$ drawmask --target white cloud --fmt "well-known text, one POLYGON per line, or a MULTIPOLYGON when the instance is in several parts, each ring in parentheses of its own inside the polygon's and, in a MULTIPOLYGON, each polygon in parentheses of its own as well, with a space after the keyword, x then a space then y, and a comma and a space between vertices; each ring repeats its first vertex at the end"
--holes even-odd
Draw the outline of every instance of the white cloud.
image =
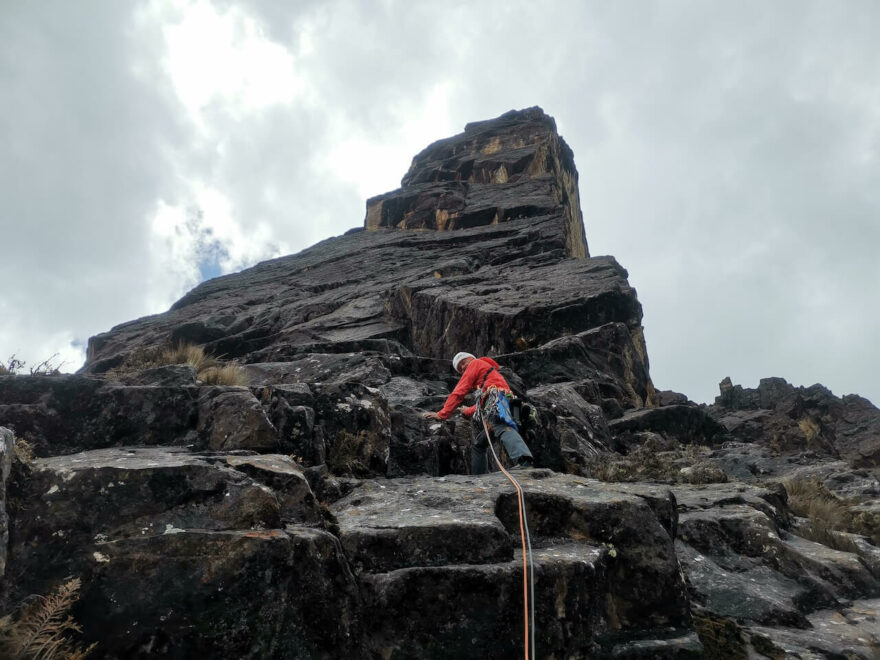
POLYGON ((206 1, 188 2, 180 0, 170 3, 154 1, 137 17, 140 22, 160 24, 167 53, 163 62, 177 96, 199 126, 204 129, 205 115, 211 105, 219 106, 237 120, 243 120, 249 114, 269 106, 290 104, 306 85, 303 77, 297 74, 294 55, 287 49, 268 38, 260 24, 240 8, 234 6, 222 11, 206 1))

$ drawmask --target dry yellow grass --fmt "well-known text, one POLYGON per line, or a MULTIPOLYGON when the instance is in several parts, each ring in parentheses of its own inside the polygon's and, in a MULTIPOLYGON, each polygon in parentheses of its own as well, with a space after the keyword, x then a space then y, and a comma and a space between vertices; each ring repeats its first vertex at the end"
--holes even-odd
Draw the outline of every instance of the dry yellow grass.
POLYGON ((160 364, 189 364, 193 366, 197 372, 216 365, 216 360, 211 356, 206 354, 203 347, 195 345, 183 343, 182 342, 165 349, 161 356, 161 360, 160 364))
POLYGON ((243 369, 235 362, 225 362, 208 353, 201 346, 185 343, 179 343, 169 346, 157 346, 141 348, 129 355, 121 366, 107 371, 105 376, 110 379, 119 379, 149 369, 165 365, 190 365, 195 369, 198 379, 205 383, 215 385, 247 385, 248 380, 243 369))
POLYGON ((838 532, 847 530, 851 521, 850 504, 830 491, 817 476, 806 479, 785 480, 783 484, 788 495, 789 509, 796 515, 808 519, 808 524, 799 530, 800 536, 838 550, 849 552, 858 552, 854 542, 847 536, 838 532))
POLYGON ((198 372, 198 379, 207 384, 214 385, 239 386, 245 386, 249 383, 246 373, 243 368, 236 363, 227 363, 229 364, 210 366, 198 372))

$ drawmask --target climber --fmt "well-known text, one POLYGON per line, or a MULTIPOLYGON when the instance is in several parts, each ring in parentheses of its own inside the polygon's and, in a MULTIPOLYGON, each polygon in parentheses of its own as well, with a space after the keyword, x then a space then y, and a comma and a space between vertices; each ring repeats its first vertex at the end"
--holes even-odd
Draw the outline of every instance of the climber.
MULTIPOLYGON (((454 356, 452 363, 454 370, 462 375, 458 383, 439 412, 429 412, 424 414, 428 419, 447 420, 470 392, 476 390, 479 396, 475 405, 458 409, 465 417, 472 418, 475 414, 484 416, 490 430, 503 443, 509 457, 515 467, 524 468, 533 467, 533 456, 519 433, 517 425, 512 416, 509 402, 512 392, 507 382, 498 370, 499 366, 493 359, 487 357, 477 358, 472 354, 460 352, 454 356)), ((488 470, 487 448, 489 439, 482 430, 473 444, 471 474, 485 474, 488 470)))

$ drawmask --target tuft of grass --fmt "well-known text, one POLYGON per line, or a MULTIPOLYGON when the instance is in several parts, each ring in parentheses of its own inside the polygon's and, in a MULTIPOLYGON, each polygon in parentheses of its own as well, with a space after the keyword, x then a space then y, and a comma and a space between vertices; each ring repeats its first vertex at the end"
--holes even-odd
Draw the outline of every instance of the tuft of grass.
POLYGON ((714 483, 727 481, 727 475, 716 466, 705 460, 705 454, 709 452, 708 448, 696 445, 679 446, 670 450, 651 439, 624 456, 609 455, 593 458, 586 467, 586 474, 602 481, 611 482, 657 481, 667 483, 714 483))
POLYGON ((162 360, 160 364, 189 364, 193 366, 197 373, 201 371, 216 365, 216 360, 211 356, 206 353, 203 347, 196 345, 184 343, 179 343, 165 349, 161 356, 162 360))
POLYGON ((708 612, 693 612, 694 627, 704 647, 703 656, 706 660, 747 660, 748 655, 740 626, 732 619, 716 616, 708 612))
POLYGON ((218 366, 210 366, 198 372, 197 378, 208 385, 246 386, 249 382, 245 370, 236 363, 232 362, 218 366))
POLYGON ((849 513, 850 515, 848 526, 848 530, 854 533, 868 537, 874 545, 880 547, 880 512, 874 511, 865 511, 854 507, 849 513))
POLYGON ((30 467, 33 463, 35 456, 34 450, 32 444, 24 437, 14 437, 13 442, 13 460, 21 464, 26 467, 30 467))
POLYGON ((187 364, 195 369, 198 380, 211 385, 234 385, 243 386, 248 384, 246 373, 236 362, 225 362, 206 352, 202 346, 185 343, 179 343, 169 346, 157 346, 138 349, 127 357, 122 365, 106 372, 108 378, 119 379, 157 366, 187 364))
POLYGON ((783 485, 788 496, 789 509, 798 516, 821 521, 830 527, 843 524, 849 507, 846 502, 830 491, 818 477, 814 476, 809 478, 783 480, 783 485))
POLYGON ((805 418, 798 421, 798 426, 803 433, 808 443, 810 442, 819 436, 821 430, 818 424, 815 420, 809 418, 805 418))
POLYGON ((3 657, 12 660, 81 660, 87 657, 95 647, 94 643, 83 649, 75 639, 82 629, 69 614, 69 610, 79 597, 80 581, 77 577, 64 583, 48 596, 39 596, 20 609, 15 617, 11 614, 0 618, 0 651, 3 657))
POLYGON ((797 530, 802 537, 822 544, 833 549, 847 552, 858 553, 858 548, 850 538, 839 532, 848 530, 852 521, 849 503, 831 492, 817 476, 806 479, 794 479, 782 481, 788 496, 789 509, 797 516, 807 518, 807 524, 797 530))
POLYGON ((826 526, 821 522, 810 519, 808 525, 798 530, 799 535, 805 539, 819 543, 832 549, 855 554, 859 554, 859 548, 851 538, 845 534, 836 531, 826 526))

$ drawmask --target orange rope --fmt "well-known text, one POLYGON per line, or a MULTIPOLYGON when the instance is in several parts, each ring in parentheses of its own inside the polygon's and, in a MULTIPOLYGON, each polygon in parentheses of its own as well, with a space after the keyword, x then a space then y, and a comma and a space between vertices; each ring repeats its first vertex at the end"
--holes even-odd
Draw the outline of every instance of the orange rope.
POLYGON ((516 480, 502 465, 494 451, 492 444, 488 426, 485 418, 481 414, 481 419, 486 435, 488 444, 496 463, 501 471, 514 486, 517 492, 517 496, 523 560, 523 594, 524 616, 524 640, 525 660, 529 660, 529 648, 530 644, 529 623, 529 599, 528 582, 526 536, 524 522, 523 508, 524 498, 522 489, 516 480))

